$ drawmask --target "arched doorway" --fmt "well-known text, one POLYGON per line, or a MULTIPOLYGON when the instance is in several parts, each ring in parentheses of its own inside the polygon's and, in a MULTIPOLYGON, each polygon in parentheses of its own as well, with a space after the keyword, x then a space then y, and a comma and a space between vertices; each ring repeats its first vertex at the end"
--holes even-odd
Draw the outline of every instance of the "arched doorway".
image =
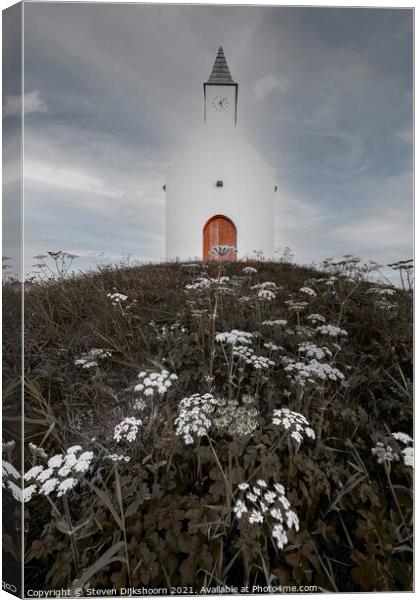
POLYGON ((237 235, 236 228, 233 222, 228 218, 222 215, 215 215, 207 221, 203 229, 203 261, 213 260, 236 261, 237 235), (218 248, 219 252, 212 252, 213 248, 218 248))

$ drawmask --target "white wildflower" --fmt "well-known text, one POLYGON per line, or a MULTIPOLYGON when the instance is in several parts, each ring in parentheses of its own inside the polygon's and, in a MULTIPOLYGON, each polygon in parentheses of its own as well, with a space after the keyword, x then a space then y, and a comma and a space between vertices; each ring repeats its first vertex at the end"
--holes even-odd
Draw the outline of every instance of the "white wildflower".
POLYGON ((79 445, 75 445, 67 449, 67 455, 76 454, 76 453, 81 451, 82 449, 83 448, 79 445))
POLYGON ((25 503, 30 501, 32 497, 36 492, 37 494, 37 487, 35 484, 31 484, 23 489, 23 500, 25 503))
POLYGON ((147 405, 145 401, 142 399, 136 399, 134 402, 133 406, 134 410, 142 411, 146 409, 147 405))
POLYGON ((20 474, 12 464, 5 460, 2 460, 2 472, 4 477, 9 476, 13 477, 15 479, 20 479, 20 474))
POLYGON ((413 468, 414 468, 414 448, 412 447, 406 447, 402 452, 404 464, 413 468))
POLYGON ((347 331, 336 326, 330 324, 324 325, 317 326, 316 331, 322 335, 327 335, 331 337, 346 336, 348 335, 347 331))
POLYGON ((105 455, 104 459, 108 459, 115 463, 122 462, 128 463, 131 460, 130 457, 124 455, 114 454, 108 454, 110 455, 105 455))
POLYGON ((58 468, 62 465, 63 461, 63 455, 61 454, 57 454, 48 460, 48 467, 53 468, 58 468))
POLYGON ((332 357, 332 352, 326 347, 319 347, 315 344, 311 342, 307 341, 302 343, 298 347, 298 352, 304 354, 308 358, 316 358, 317 360, 321 360, 327 357, 332 357))
POLYGON ((341 381, 345 379, 344 375, 337 369, 326 363, 320 363, 317 359, 312 359, 307 363, 290 361, 284 368, 287 373, 291 373, 294 382, 304 386, 306 382, 313 383, 317 379, 324 381, 326 380, 341 381))
POLYGON ((279 346, 278 346, 272 342, 266 342, 265 344, 264 342, 264 347, 270 351, 271 352, 282 350, 283 349, 279 346))
POLYGON ((246 498, 252 502, 256 502, 258 498, 256 495, 251 492, 249 492, 246 494, 246 498))
POLYGON ((242 269, 242 272, 247 275, 257 274, 257 269, 253 268, 254 267, 247 266, 242 269))
POLYGON ((108 292, 107 297, 111 299, 112 305, 116 306, 122 303, 127 301, 128 297, 127 295, 116 292, 114 293, 109 293, 108 292))
POLYGON ((251 289, 254 290, 258 291, 263 290, 269 290, 273 291, 277 290, 277 285, 273 282, 267 281, 269 282, 265 282, 253 285, 251 289))
POLYGON ((289 300, 284 302, 286 303, 284 304, 288 305, 288 310, 292 311, 299 312, 303 310, 308 306, 308 302, 303 301, 289 300))
POLYGON ((233 510, 235 514, 235 516, 239 519, 247 512, 247 508, 245 504, 242 500, 238 500, 235 505, 233 510))
POLYGON ((214 427, 235 437, 239 437, 249 435, 259 427, 258 419, 259 413, 257 409, 254 405, 254 397, 251 402, 244 400, 242 406, 237 399, 228 399, 230 400, 219 399, 217 408, 212 416, 212 420, 214 427))
POLYGON ((15 448, 16 444, 14 440, 11 440, 7 442, 2 442, 2 451, 5 452, 11 451, 15 448))
POLYGON ((262 323, 262 325, 267 326, 286 326, 288 322, 287 320, 283 319, 277 319, 275 320, 264 320, 262 323))
POLYGON ((396 292, 396 290, 392 288, 387 288, 373 287, 368 289, 365 293, 366 294, 376 294, 384 296, 393 296, 396 292))
POLYGON ((253 509, 249 517, 249 522, 252 523, 262 523, 264 519, 263 516, 263 514, 255 509, 253 509))
MULTIPOLYGON (((263 495, 258 495, 247 492, 244 498, 238 499, 233 510, 239 521, 246 514, 250 524, 260 524, 267 525, 271 530, 272 535, 276 542, 277 547, 281 549, 288 543, 288 533, 292 530, 299 531, 299 520, 297 514, 291 509, 290 504, 285 494, 284 486, 278 483, 274 483, 273 489, 269 489, 269 484, 263 479, 257 481, 261 488, 266 490, 263 495)), ((241 483, 237 489, 244 491, 241 483)), ((254 491, 257 486, 253 486, 254 491)))
POLYGON ((44 482, 39 491, 40 491, 41 494, 48 495, 55 490, 57 486, 59 483, 59 479, 55 477, 52 477, 44 482))
POLYGON ((313 297, 316 297, 316 293, 312 288, 308 287, 303 287, 299 290, 300 292, 313 297))
POLYGON ((254 353, 253 349, 247 346, 234 346, 233 351, 233 355, 243 360, 248 364, 252 366, 256 370, 264 369, 268 369, 276 364, 273 361, 265 356, 257 355, 254 353))
POLYGON ((44 469, 45 468, 41 465, 36 465, 27 471, 24 475, 24 480, 26 481, 37 478, 37 477, 44 469))
POLYGON ((377 442, 376 446, 371 450, 373 455, 375 456, 378 464, 381 464, 385 462, 389 462, 398 461, 399 457, 397 453, 393 450, 391 446, 387 445, 386 447, 382 442, 377 442))
POLYGON ((271 491, 267 491, 264 495, 264 499, 267 504, 273 504, 277 497, 275 493, 271 491))
POLYGON ((93 459, 94 455, 92 451, 85 451, 79 456, 75 465, 74 466, 74 471, 78 473, 83 473, 87 471, 93 459))
POLYGON ((276 541, 277 546, 279 549, 283 549, 285 545, 286 545, 288 540, 287 535, 283 526, 280 522, 273 526, 272 532, 272 536, 276 541))
POLYGON ((140 379, 140 383, 134 387, 135 391, 143 394, 144 396, 149 397, 153 396, 155 392, 160 396, 165 395, 174 382, 178 379, 177 375, 173 373, 171 374, 168 370, 164 369, 158 372, 153 372, 147 373, 143 371, 138 374, 138 378, 140 379))
POLYGON ((258 291, 257 295, 257 299, 261 301, 271 301, 275 299, 276 298, 276 294, 272 291, 268 289, 262 289, 258 291))
POLYGON ((291 437, 300 444, 302 442, 305 435, 311 439, 315 439, 315 433, 312 428, 309 427, 309 422, 302 414, 292 411, 287 408, 283 408, 279 409, 274 409, 273 414, 272 423, 277 426, 286 431, 289 431, 291 437))
POLYGON ((19 501, 17 502, 22 502, 22 488, 17 485, 12 481, 7 481, 6 484, 9 489, 11 492, 15 500, 19 501))
POLYGON ((183 438, 185 444, 190 445, 195 441, 193 436, 202 437, 206 435, 212 426, 212 422, 210 416, 214 411, 219 401, 208 393, 203 395, 197 394, 184 398, 179 404, 178 415, 174 421, 176 428, 176 435, 183 438))
POLYGON ((64 455, 64 463, 62 467, 58 470, 58 474, 62 477, 67 477, 77 462, 77 457, 75 451, 74 453, 69 451, 71 449, 68 449, 66 455, 64 455))
POLYGON ((314 313, 307 316, 307 320, 309 320, 312 324, 321 323, 325 323, 326 319, 322 315, 315 313, 314 313))
POLYGON ((33 484, 23 488, 23 489, 17 485, 12 481, 7 481, 6 485, 16 501, 26 503, 30 501, 33 495, 37 493, 37 485, 33 484))
POLYGON ((200 291, 204 291, 210 289, 217 289, 221 291, 228 291, 229 289, 230 278, 227 276, 221 276, 220 278, 216 278, 202 277, 198 278, 191 284, 187 284, 185 287, 186 290, 191 291, 197 290, 200 291))
POLYGON ((413 438, 409 435, 405 433, 401 432, 395 432, 391 434, 396 440, 404 444, 405 445, 413 444, 413 438))
POLYGON ((36 476, 36 480, 42 483, 46 481, 52 477, 54 472, 54 469, 50 468, 48 468, 39 473, 37 477, 36 476))
POLYGON ((254 337, 255 336, 251 333, 234 329, 229 332, 225 332, 216 334, 215 338, 216 342, 233 345, 233 346, 240 345, 247 345, 251 344, 254 337))
POLYGON ((65 479, 61 481, 58 487, 57 493, 57 497, 60 497, 65 494, 70 490, 74 488, 77 485, 78 481, 77 479, 71 477, 65 479))
POLYGON ((114 439, 118 442, 123 441, 121 440, 128 441, 130 444, 136 440, 139 428, 142 424, 141 420, 134 417, 128 417, 114 427, 114 439))

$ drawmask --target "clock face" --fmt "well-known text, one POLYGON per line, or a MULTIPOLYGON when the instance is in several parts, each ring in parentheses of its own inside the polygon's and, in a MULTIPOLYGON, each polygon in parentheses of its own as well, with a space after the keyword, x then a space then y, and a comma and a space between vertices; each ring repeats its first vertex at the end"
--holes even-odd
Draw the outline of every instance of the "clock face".
POLYGON ((229 100, 227 97, 223 96, 215 96, 212 100, 212 108, 217 111, 224 111, 228 109, 229 105, 229 100))

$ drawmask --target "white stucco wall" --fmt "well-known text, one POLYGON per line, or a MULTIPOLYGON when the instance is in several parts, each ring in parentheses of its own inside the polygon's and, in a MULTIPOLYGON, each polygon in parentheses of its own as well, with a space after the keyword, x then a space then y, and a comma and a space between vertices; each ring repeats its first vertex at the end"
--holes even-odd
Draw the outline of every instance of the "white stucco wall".
POLYGON ((202 244, 203 228, 208 219, 217 214, 225 215, 233 221, 237 229, 238 259, 256 250, 262 250, 266 257, 272 257, 274 252, 275 213, 274 206, 274 172, 242 136, 238 127, 228 126, 225 121, 221 127, 213 123, 211 127, 204 125, 186 144, 177 159, 168 170, 166 181, 166 258, 171 259, 177 258, 184 260, 197 258, 202 259, 202 244), (216 187, 216 180, 223 180, 223 187, 216 187))

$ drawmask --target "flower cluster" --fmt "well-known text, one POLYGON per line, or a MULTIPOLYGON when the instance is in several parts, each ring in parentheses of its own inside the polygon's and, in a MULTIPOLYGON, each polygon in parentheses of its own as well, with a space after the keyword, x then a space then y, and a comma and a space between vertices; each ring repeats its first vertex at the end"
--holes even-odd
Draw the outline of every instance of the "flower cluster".
POLYGON ((141 420, 134 417, 127 417, 116 426, 115 425, 113 438, 118 442, 122 441, 126 441, 130 443, 134 442, 136 440, 139 428, 142 424, 141 420))
POLYGON ((202 277, 198 278, 191 284, 186 284, 185 289, 189 291, 194 290, 207 290, 211 288, 216 287, 220 289, 228 289, 228 285, 231 279, 227 276, 221 276, 220 278, 216 278, 202 277))
POLYGON ((258 355, 255 354, 253 349, 247 346, 234 346, 233 351, 233 355, 245 361, 246 364, 252 365, 253 368, 257 370, 263 369, 267 369, 275 365, 275 362, 267 357, 258 355))
POLYGON ((271 352, 273 352, 283 350, 283 348, 282 347, 277 345, 270 341, 271 342, 265 342, 263 346, 271 352))
POLYGON ((365 293, 366 294, 377 294, 383 296, 391 296, 395 294, 395 289, 391 288, 372 287, 368 289, 365 293))
POLYGON ((176 435, 183 438, 185 445, 191 445, 194 441, 194 436, 198 437, 202 437, 206 435, 211 427, 212 423, 210 416, 214 411, 219 402, 211 393, 206 393, 202 395, 197 394, 184 398, 179 404, 178 415, 174 422, 176 429, 176 435))
POLYGON ((254 290, 258 292, 262 290, 269 290, 273 291, 277 290, 277 285, 273 282, 271 282, 267 281, 269 282, 265 282, 258 284, 256 284, 251 287, 252 290, 254 290))
POLYGON ((171 325, 166 325, 158 326, 154 321, 150 321, 150 326, 154 328, 156 332, 156 336, 158 340, 166 340, 171 336, 175 336, 186 333, 187 329, 183 326, 177 321, 171 325))
POLYGON ((394 432, 392 434, 393 438, 404 445, 405 447, 401 452, 404 464, 413 468, 414 468, 414 457, 413 438, 407 434, 402 432, 394 432))
POLYGON ((61 497, 78 484, 82 475, 90 468, 94 455, 92 451, 83 451, 80 445, 71 446, 65 453, 55 455, 49 459, 46 468, 42 465, 35 465, 24 474, 24 480, 32 484, 35 488, 32 493, 37 493, 47 495, 56 491, 57 497, 61 497))
POLYGON ((304 354, 308 358, 315 358, 318 360, 323 360, 326 356, 331 357, 333 353, 326 347, 319 347, 311 342, 307 341, 301 343, 298 348, 298 352, 304 354))
POLYGON ((375 307, 383 311, 392 311, 398 308, 396 304, 389 301, 388 299, 384 298, 380 298, 374 302, 375 307))
POLYGON ((111 356, 111 351, 107 350, 94 348, 89 351, 81 356, 81 358, 75 360, 73 364, 80 366, 85 369, 88 369, 98 367, 98 360, 107 358, 111 356))
POLYGON ((282 319, 278 319, 276 320, 266 320, 262 322, 262 325, 267 326, 272 326, 270 327, 279 326, 286 326, 288 322, 287 321, 287 320, 282 319))
POLYGON ((289 300, 284 303, 288 306, 288 310, 298 312, 305 309, 308 306, 308 302, 303 301, 289 300))
POLYGON ((308 287, 303 287, 299 290, 300 292, 313 297, 316 297, 316 293, 312 288, 308 287))
POLYGON ((292 509, 289 501, 286 496, 284 486, 278 483, 274 483, 271 490, 265 480, 259 479, 254 486, 247 483, 242 483, 237 486, 241 496, 236 502, 233 511, 237 519, 240 520, 245 516, 250 524, 262 524, 267 523, 279 549, 283 549, 288 541, 288 533, 292 530, 299 531, 299 519, 296 513, 292 509))
POLYGON ((155 392, 161 396, 163 396, 178 378, 176 374, 172 374, 165 370, 158 372, 152 372, 148 373, 144 371, 141 372, 137 375, 141 382, 134 387, 135 391, 140 392, 147 397, 153 396, 155 392))
POLYGON ((299 413, 292 411, 287 408, 283 408, 279 409, 274 409, 273 414, 272 423, 284 430, 289 432, 291 437, 300 444, 303 440, 304 435, 311 439, 315 439, 315 432, 310 426, 306 417, 299 413))
POLYGON ((260 289, 257 294, 257 299, 261 301, 271 301, 275 299, 276 295, 272 290, 268 289, 260 289))
POLYGON ((230 344, 234 346, 242 344, 248 345, 251 344, 254 337, 254 334, 247 332, 234 329, 229 332, 225 332, 216 334, 215 338, 216 342, 227 344, 230 344))
POLYGON ((377 442, 374 448, 371 449, 372 453, 375 457, 378 464, 387 463, 395 461, 399 461, 399 455, 394 451, 392 447, 388 445, 386 446, 381 442, 377 442))
POLYGON ((14 440, 11 440, 7 442, 2 442, 2 452, 9 452, 13 450, 15 448, 16 444, 14 440))
POLYGON ((31 489, 25 488, 22 495, 22 486, 15 483, 16 481, 20 484, 21 480, 21 476, 14 466, 9 462, 9 461, 2 459, 2 487, 9 490, 12 494, 15 500, 20 502, 24 499, 25 502, 29 501, 34 493, 36 492, 36 486, 31 486, 31 489))
POLYGON ((312 313, 314 314, 311 314, 306 317, 312 324, 321 323, 325 323, 326 319, 321 315, 316 313, 312 313))
POLYGON ((104 458, 110 460, 114 463, 124 462, 127 463, 131 460, 129 456, 121 455, 117 454, 113 453, 115 454, 109 454, 104 456, 104 458))
POLYGON ((256 269, 253 267, 247 266, 242 269, 242 272, 247 275, 252 275, 257 273, 257 269, 256 269))
POLYGON ((241 405, 237 399, 221 400, 214 414, 213 421, 214 426, 218 429, 225 431, 233 436, 245 436, 249 435, 258 428, 258 422, 257 418, 259 414, 258 410, 255 406, 255 399, 251 396, 243 396, 241 405))
POLYGON ((326 280, 325 284, 330 287, 334 286, 336 281, 338 280, 338 278, 334 276, 332 276, 326 280))
POLYGON ((319 334, 324 335, 326 335, 332 337, 346 336, 348 335, 347 331, 331 324, 325 324, 317 327, 316 330, 319 334))
POLYGON ((5 479, 9 476, 13 478, 13 479, 17 479, 21 478, 19 473, 13 465, 9 462, 3 459, 2 462, 2 475, 5 479))
POLYGON ((23 487, 21 483, 21 477, 17 470, 8 461, 2 460, 2 487, 10 491, 14 499, 19 502, 28 502, 37 491, 37 485, 33 484, 23 487), (16 480, 19 483, 15 483, 16 480))
POLYGON ((344 380, 345 378, 342 372, 328 364, 319 362, 317 359, 313 358, 307 363, 289 361, 287 365, 284 368, 287 373, 291 373, 292 378, 294 382, 303 385, 307 382, 310 383, 314 383, 318 380, 334 380, 332 381, 344 380))
POLYGON ((28 448, 34 458, 41 458, 47 460, 48 456, 44 449, 30 442, 28 445, 28 448))
POLYGON ((108 293, 107 296, 111 301, 114 306, 118 305, 124 302, 128 299, 127 295, 116 292, 114 293, 108 293))

